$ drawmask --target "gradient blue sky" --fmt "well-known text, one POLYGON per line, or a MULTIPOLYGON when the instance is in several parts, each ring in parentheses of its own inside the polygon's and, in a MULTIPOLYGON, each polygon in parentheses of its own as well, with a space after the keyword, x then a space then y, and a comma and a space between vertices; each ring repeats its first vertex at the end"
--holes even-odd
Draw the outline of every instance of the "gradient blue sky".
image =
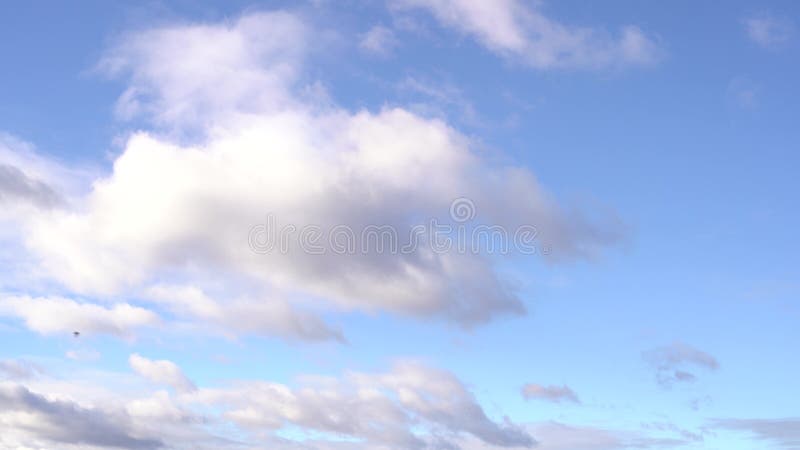
MULTIPOLYGON (((536 17, 514 23, 531 33, 529 47, 519 50, 490 43, 503 29, 475 27, 466 1, 351 1, 339 2, 4 2, 0 7, 0 162, 67 199, 70 206, 46 209, 0 178, 2 274, 0 285, 0 431, 0 448, 145 448, 154 441, 166 448, 271 448, 298 448, 404 448, 403 444, 282 416, 279 426, 243 423, 224 411, 233 407, 205 392, 252 379, 298 387, 309 374, 345 379, 348 373, 388 373, 398 361, 411 360, 459 378, 466 401, 483 409, 489 422, 525 431, 544 449, 800 449, 800 362, 797 357, 800 283, 798 191, 800 87, 800 6, 797 2, 511 1, 483 3, 488 10, 510 8, 536 17), (234 263, 215 265, 187 250, 181 265, 147 263, 146 276, 107 292, 80 284, 48 247, 54 240, 71 241, 69 218, 90 212, 93 181, 114 179, 113 162, 131 151, 129 137, 140 131, 176 146, 205 146, 215 125, 234 135, 239 129, 213 110, 195 124, 155 117, 174 100, 150 56, 160 45, 131 50, 126 46, 153 30, 234 29, 239 18, 283 11, 307 28, 305 54, 287 91, 293 100, 340 115, 373 114, 395 108, 458 132, 488 174, 498 167, 514 167, 531 172, 568 221, 580 212, 615 237, 588 256, 548 260, 537 257, 478 255, 488 268, 511 286, 527 314, 494 316, 467 328, 443 315, 400 312, 393 307, 331 304, 324 289, 305 292, 299 272, 292 272, 287 304, 306 307, 347 339, 319 342, 267 332, 214 331, 200 319, 189 325, 164 305, 146 298, 150 285, 177 284, 213 291, 224 310, 230 297, 257 297, 286 287, 273 280, 256 280, 234 263), (20 401, 19 391, 75 403, 76 408, 127 411, 126 421, 103 424, 130 439, 113 441, 46 431, 69 423, 20 401), (37 320, 58 321, 56 309, 27 312, 37 298, 54 298, 107 308, 123 303, 160 315, 162 322, 111 333, 91 313, 63 316, 63 325, 37 325, 37 320), (575 36, 580 26, 595 33, 547 65, 526 59, 546 43, 534 39, 541 18, 575 36), (149 424, 167 419, 131 413, 130 403, 164 389, 173 407, 204 421, 179 421, 160 431, 149 424), (634 25, 649 45, 631 59, 613 53, 585 62, 616 43, 624 26, 634 25), (120 97, 134 86, 146 105, 133 115, 120 114, 120 97), (135 364, 133 354, 175 365, 165 372, 135 364), (184 374, 196 387, 182 393, 174 371, 184 374), (371 48, 364 40, 377 25, 385 34, 371 48), (664 381, 676 371, 693 375, 692 381, 664 381), (21 410, 31 414, 31 426, 10 419, 21 410), (108 58, 126 60, 123 70, 107 70, 108 58), (579 402, 558 395, 556 387, 570 388, 579 402), (539 387, 540 395, 523 396, 524 386, 539 387), (84 328, 79 339, 65 330, 84 328)), ((446 448, 435 435, 462 449, 501 448, 464 424, 432 419, 389 393, 387 397, 417 421, 407 427, 431 448, 446 448)), ((489 198, 506 215, 532 200, 498 187, 489 198)), ((91 261, 95 252, 129 251, 82 238, 71 249, 91 261)), ((268 26, 257 36, 278 46, 294 44, 268 26)), ((436 202, 417 209, 413 197, 400 213, 419 218, 436 202)), ((395 217, 366 211, 351 211, 355 221, 395 217)), ((237 109, 241 104, 222 98, 198 106, 237 109)), ((196 227, 212 227, 227 218, 224 206, 216 214, 196 227)), ((255 201, 248 214, 265 214, 272 206, 255 201)), ((214 94, 214 86, 202 86, 188 101, 214 94)), ((147 246, 171 237, 136 236, 147 246)), ((256 70, 269 71, 273 61, 255 61, 256 70)), ((457 302, 462 280, 449 278, 457 302)), ((338 208, 335 202, 298 208, 338 208)), ((188 80, 201 64, 178 74, 188 80)), ((318 176, 308 165, 308 184, 318 176)), ((591 232, 573 239, 594 239, 591 232)))

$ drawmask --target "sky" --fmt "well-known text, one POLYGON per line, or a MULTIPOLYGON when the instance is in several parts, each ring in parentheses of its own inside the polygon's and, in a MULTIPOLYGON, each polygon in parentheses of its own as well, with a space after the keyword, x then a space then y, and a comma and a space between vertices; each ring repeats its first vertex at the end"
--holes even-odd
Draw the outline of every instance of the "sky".
POLYGON ((248 449, 325 450, 444 449, 449 450, 800 449, 800 339, 797 147, 800 137, 800 6, 795 2, 433 0, 52 2, 35 0, 0 4, 0 449, 248 449))

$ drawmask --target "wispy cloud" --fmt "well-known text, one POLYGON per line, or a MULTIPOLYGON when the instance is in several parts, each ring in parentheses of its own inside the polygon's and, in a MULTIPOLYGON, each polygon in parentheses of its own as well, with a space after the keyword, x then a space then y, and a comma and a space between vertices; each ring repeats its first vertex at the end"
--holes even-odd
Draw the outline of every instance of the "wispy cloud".
POLYGON ((367 52, 382 56, 388 56, 400 43, 393 30, 381 25, 375 25, 360 37, 359 47, 367 52))
POLYGON ((757 44, 765 48, 772 49, 778 48, 789 41, 792 37, 794 33, 794 26, 792 22, 784 17, 779 17, 766 13, 761 13, 742 20, 748 37, 757 44))
POLYGON ((581 403, 577 395, 572 389, 565 385, 561 386, 547 386, 531 383, 525 385, 522 389, 522 394, 525 399, 537 399, 556 403, 569 402, 578 404, 581 403))
POLYGON ((776 419, 717 419, 711 422, 711 427, 720 429, 737 430, 751 433, 757 440, 770 442, 776 444, 781 447, 792 450, 800 448, 800 418, 780 418, 776 419))
POLYGON ((545 15, 540 4, 531 5, 517 0, 500 0, 488 2, 469 0, 392 0, 391 7, 397 11, 420 9, 428 11, 443 25, 471 36, 488 49, 509 59, 537 69, 599 69, 612 67, 645 66, 654 64, 662 57, 663 51, 655 39, 635 25, 624 26, 616 36, 601 29, 567 25, 545 15))
POLYGON ((675 342, 670 345, 654 349, 643 354, 644 359, 655 368, 658 382, 663 386, 668 387, 676 383, 689 383, 696 381, 696 375, 688 370, 692 368, 699 368, 714 371, 718 370, 720 365, 716 358, 705 352, 680 342, 675 342))

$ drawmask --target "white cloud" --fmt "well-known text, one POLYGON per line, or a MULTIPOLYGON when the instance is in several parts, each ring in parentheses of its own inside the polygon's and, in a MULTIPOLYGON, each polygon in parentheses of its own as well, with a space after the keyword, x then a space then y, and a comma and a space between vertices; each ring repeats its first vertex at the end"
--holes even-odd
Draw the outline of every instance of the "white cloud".
POLYGON ((333 450, 346 443, 349 449, 380 449, 457 448, 465 438, 496 448, 530 448, 534 442, 528 433, 508 420, 498 423, 489 418, 467 387, 451 373, 414 362, 400 362, 384 373, 348 372, 338 377, 306 375, 293 384, 256 380, 230 380, 218 387, 195 387, 177 365, 168 361, 153 361, 135 354, 130 357, 131 367, 146 379, 179 388, 174 395, 162 390, 152 392, 128 380, 117 386, 107 381, 124 378, 122 374, 89 372, 75 375, 74 380, 66 382, 46 377, 27 386, 0 382, 0 448, 11 441, 14 445, 40 448, 70 448, 82 444, 91 449, 107 447, 185 449, 269 448, 288 449, 312 448, 333 450))
MULTIPOLYGON (((128 378, 126 374, 93 370, 71 374, 71 380, 63 380, 50 368, 24 385, 0 382, 0 448, 22 448, 82 450, 109 448, 149 448, 210 450, 256 448, 287 450, 390 450, 431 448, 485 450, 536 448, 548 450, 608 450, 626 448, 674 447, 703 439, 698 435, 668 424, 644 424, 641 430, 618 430, 551 422, 517 425, 507 418, 495 420, 489 417, 465 383, 449 372, 412 361, 402 361, 383 372, 346 372, 338 376, 303 375, 290 384, 261 380, 227 380, 216 386, 204 386, 172 393, 161 389, 154 391, 139 378, 128 378)), ((145 361, 145 372, 169 385, 187 376, 175 364, 164 365, 138 356, 145 361)))
POLYGON ((423 448, 430 439, 456 440, 463 434, 470 435, 485 443, 501 447, 531 447, 535 442, 526 432, 510 423, 500 425, 490 420, 462 382, 448 372, 413 363, 406 362, 397 365, 389 372, 375 374, 351 373, 340 379, 325 377, 309 377, 305 385, 295 388, 282 384, 262 382, 241 382, 230 388, 201 389, 196 397, 197 401, 207 404, 225 405, 225 417, 246 428, 277 430, 289 425, 312 431, 334 434, 365 441, 361 445, 370 448, 423 448), (434 435, 419 434, 416 429, 426 430, 434 435))
MULTIPOLYGON (((328 244, 324 255, 308 254, 294 243, 286 252, 254 253, 248 244, 248 232, 272 213, 281 225, 317 225, 328 231, 341 224, 360 231, 369 225, 392 225, 400 237, 411 236, 413 226, 432 217, 445 217, 454 198, 467 197, 475 201, 480 219, 513 230, 521 224, 535 225, 539 239, 553 249, 552 259, 590 256, 619 237, 616 227, 598 228, 576 214, 567 213, 550 198, 527 168, 495 166, 481 159, 470 140, 440 120, 426 119, 400 108, 352 112, 330 105, 323 107, 294 92, 304 90, 299 73, 309 31, 298 18, 284 13, 259 13, 224 24, 165 27, 128 36, 111 51, 104 65, 131 80, 120 108, 139 114, 168 130, 170 138, 155 132, 133 133, 109 175, 94 182, 91 193, 75 209, 55 211, 30 224, 27 242, 50 274, 74 290, 86 293, 111 293, 161 282, 167 273, 194 280, 254 286, 244 298, 310 298, 329 307, 366 310, 384 310, 420 317, 439 317, 465 325, 481 324, 499 315, 524 313, 523 303, 485 255, 421 250, 404 255, 370 250, 362 254, 337 255, 328 244), (194 145, 182 143, 178 137, 189 134, 194 145)), ((333 336, 328 329, 313 330, 297 324, 281 325, 277 319, 254 319, 240 324, 260 332, 272 327, 278 335, 333 336)), ((267 302, 251 312, 259 316, 298 317, 285 304, 267 302)), ((237 327, 229 317, 247 315, 254 304, 249 302, 230 313, 209 312, 220 325, 237 327)))
POLYGON ((784 44, 790 40, 794 31, 794 26, 789 20, 764 13, 747 18, 743 21, 747 35, 754 42, 762 47, 771 49, 776 48, 784 44))
POLYGON ((171 387, 180 392, 190 392, 196 390, 194 383, 187 377, 177 365, 170 361, 166 360, 151 360, 136 354, 132 354, 129 358, 129 364, 138 374, 155 383, 163 384, 171 387))
POLYGON ((399 42, 391 29, 381 25, 376 25, 362 35, 359 43, 359 47, 364 50, 371 53, 384 56, 390 54, 394 48, 398 46, 399 42))
POLYGON ((299 61, 306 49, 307 31, 303 21, 289 13, 278 11, 246 15, 231 25, 204 25, 165 27, 125 35, 117 47, 100 63, 100 69, 115 74, 128 73, 131 80, 130 86, 119 99, 117 109, 123 118, 144 114, 159 124, 193 125, 195 131, 214 126, 212 120, 223 114, 257 112, 268 108, 281 109, 295 101, 288 94, 288 85, 299 76, 299 61))
POLYGON ((643 66, 655 63, 660 57, 662 52, 656 42, 638 27, 632 25, 624 26, 618 36, 612 36, 603 30, 566 25, 546 16, 539 5, 531 6, 517 0, 498 0, 489 2, 478 0, 394 0, 390 3, 395 10, 426 9, 443 25, 472 36, 489 50, 537 69, 589 69, 624 66, 643 66))
POLYGON ((160 322, 157 315, 145 309, 125 303, 114 304, 111 308, 90 303, 80 303, 74 300, 58 297, 2 296, 0 300, 0 316, 20 318, 30 330, 43 334, 58 334, 71 335, 75 330, 86 335, 100 333, 129 338, 137 328, 156 325, 160 322))

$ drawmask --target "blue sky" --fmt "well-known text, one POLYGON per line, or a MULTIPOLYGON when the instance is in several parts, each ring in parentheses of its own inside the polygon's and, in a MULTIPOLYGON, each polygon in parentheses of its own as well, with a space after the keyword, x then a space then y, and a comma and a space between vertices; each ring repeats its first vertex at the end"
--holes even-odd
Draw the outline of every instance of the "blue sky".
POLYGON ((800 449, 798 336, 797 143, 800 8, 793 2, 634 2, 411 0, 324 2, 79 2, 8 2, 0 8, 0 262, 0 448, 249 448, 379 449, 389 448, 698 449, 800 449), (373 249, 338 255, 327 240, 324 255, 313 254, 297 240, 286 250, 259 254, 247 241, 270 214, 282 225, 317 226, 327 237, 339 225, 358 232, 370 226, 390 226, 402 239, 413 226, 437 219, 473 233, 479 224, 497 226, 509 234, 524 224, 536 228, 535 252, 436 252, 424 246, 407 255, 373 249), (462 223, 451 211, 455 201, 470 207, 470 220, 462 223))

